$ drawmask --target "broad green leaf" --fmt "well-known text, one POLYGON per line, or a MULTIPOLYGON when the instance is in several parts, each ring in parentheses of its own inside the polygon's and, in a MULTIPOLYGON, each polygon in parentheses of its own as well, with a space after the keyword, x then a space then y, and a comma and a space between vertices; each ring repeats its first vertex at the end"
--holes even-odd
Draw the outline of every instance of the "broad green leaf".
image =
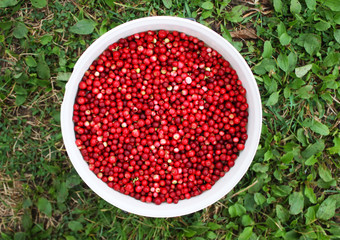
POLYGON ((321 135, 327 136, 330 133, 328 127, 324 124, 320 123, 322 122, 314 121, 313 125, 310 128, 312 131, 321 135))
POLYGON ((307 211, 304 216, 305 216, 306 219, 305 224, 308 225, 314 222, 315 220, 316 222, 316 206, 312 206, 308 208, 307 211))
POLYGON ((78 34, 83 35, 91 34, 93 31, 96 24, 96 23, 91 20, 85 19, 78 21, 76 24, 69 28, 70 32, 78 34))
POLYGON ((163 3, 166 8, 170 9, 172 6, 172 0, 162 0, 163 3))
POLYGON ((288 64, 289 62, 288 67, 289 65, 288 70, 290 72, 294 71, 297 61, 297 54, 293 52, 290 52, 288 56, 288 64))
POLYGON ((14 6, 18 3, 18 0, 1 0, 0 3, 0 8, 2 8, 14 6))
POLYGON ((300 13, 301 9, 301 5, 299 1, 297 0, 291 0, 290 9, 290 10, 292 14, 296 14, 300 13))
POLYGON ((314 26, 316 30, 321 31, 326 31, 331 25, 330 23, 322 20, 321 21, 315 24, 314 26))
POLYGON ((26 234, 23 232, 16 232, 14 235, 14 240, 25 240, 26 238, 26 234))
POLYGON ((304 66, 296 68, 295 69, 295 73, 298 78, 301 78, 309 72, 312 67, 313 64, 309 64, 304 66))
POLYGON ((14 91, 15 91, 16 99, 15 104, 18 106, 22 105, 26 100, 28 93, 26 89, 20 86, 16 85, 14 91))
POLYGON ((217 237, 216 233, 213 232, 213 231, 209 231, 206 233, 206 237, 209 239, 216 239, 217 237))
POLYGON ((259 193, 255 193, 254 195, 254 199, 257 205, 261 205, 266 202, 266 200, 265 196, 262 195, 264 194, 259 193))
POLYGON ((286 32, 282 34, 279 38, 281 45, 285 46, 288 45, 291 41, 292 38, 293 37, 289 36, 286 32))
POLYGON ((32 215, 30 211, 26 210, 24 214, 21 219, 22 224, 24 229, 27 231, 31 228, 33 223, 32 220, 32 215))
POLYGON ((330 52, 324 60, 323 63, 324 66, 329 67, 336 65, 339 65, 340 57, 340 53, 338 52, 332 52, 331 54, 330 52))
POLYGON ((304 198, 302 193, 300 192, 293 192, 289 197, 290 212, 292 215, 296 215, 303 211, 304 204, 304 198))
POLYGON ((334 37, 337 42, 340 43, 340 29, 336 29, 334 32, 334 37))
POLYGON ((243 19, 241 15, 244 14, 242 13, 248 9, 249 8, 243 5, 239 5, 234 7, 233 7, 231 11, 226 13, 225 12, 225 17, 228 21, 233 22, 241 22, 243 19))
POLYGON ((332 176, 331 172, 326 166, 322 165, 320 167, 319 165, 318 171, 319 175, 323 181, 328 182, 332 181, 333 180, 334 180, 332 176))
POLYGON ((320 50, 321 46, 321 40, 320 36, 313 34, 305 34, 304 37, 304 45, 303 45, 305 49, 311 56, 313 55, 320 50))
POLYGON ((273 49, 270 41, 265 41, 264 46, 263 52, 262 55, 263 58, 271 58, 272 56, 272 51, 273 49))
POLYGON ((230 206, 228 209, 228 211, 230 215, 232 218, 238 216, 243 216, 241 215, 245 214, 246 210, 241 204, 237 203, 234 203, 236 204, 230 206))
POLYGON ((310 158, 311 156, 315 154, 323 151, 325 147, 324 140, 320 139, 313 143, 315 144, 310 145, 301 153, 302 157, 304 157, 306 159, 310 158))
POLYGON ((289 152, 285 154, 281 157, 281 161, 286 164, 290 163, 293 159, 294 158, 294 154, 293 152, 289 152))
POLYGON ((13 36, 18 39, 19 39, 23 38, 27 36, 28 30, 25 24, 20 22, 17 22, 15 27, 13 31, 13 36))
POLYGON ((289 64, 288 58, 287 55, 286 55, 282 53, 280 53, 277 59, 278 65, 283 71, 287 73, 288 72, 289 64))
POLYGON ((32 67, 36 67, 37 65, 37 63, 33 57, 34 56, 27 56, 25 59, 25 61, 27 65, 27 66, 32 67))
POLYGON ((59 187, 59 189, 57 197, 57 201, 60 203, 64 202, 67 198, 68 194, 68 190, 67 187, 66 182, 62 182, 59 187))
POLYGON ((279 204, 277 204, 276 207, 276 214, 279 220, 284 223, 285 222, 289 220, 289 217, 290 215, 287 209, 281 205, 279 204))
POLYGON ((319 219, 323 220, 327 220, 331 218, 335 215, 336 205, 336 201, 334 198, 328 197, 327 199, 323 201, 319 207, 318 211, 316 213, 316 217, 319 219))
POLYGON ((272 93, 268 99, 266 105, 267 106, 271 106, 275 105, 278 101, 279 97, 279 91, 272 93))
POLYGON ((214 6, 214 4, 210 1, 206 1, 202 3, 201 7, 204 9, 208 10, 212 10, 214 6))
POLYGON ((313 165, 318 162, 318 159, 316 157, 312 156, 310 157, 305 161, 305 165, 309 166, 313 165))
POLYGON ((316 0, 305 0, 307 7, 311 10, 315 10, 316 4, 316 0))
POLYGON ((47 4, 47 0, 31 0, 32 5, 37 8, 42 8, 46 6, 47 4))
POLYGON ((52 213, 52 206, 50 202, 45 198, 41 197, 43 198, 39 198, 38 201, 37 206, 39 210, 40 211, 50 217, 51 217, 52 213))
POLYGON ((248 215, 243 215, 241 221, 243 226, 247 226, 255 224, 254 223, 253 219, 248 215))
POLYGON ((255 172, 259 172, 263 173, 267 172, 269 168, 268 164, 255 163, 252 168, 255 172))
POLYGON ((340 11, 340 5, 338 0, 317 0, 322 3, 321 4, 328 7, 333 11, 340 11))
POLYGON ((37 71, 38 75, 41 79, 48 80, 50 77, 50 71, 49 67, 44 58, 44 56, 42 52, 40 55, 39 53, 38 60, 37 71))
POLYGON ((71 221, 68 223, 68 227, 71 228, 69 229, 75 232, 80 231, 82 228, 83 230, 83 225, 78 221, 71 221))
POLYGON ((238 239, 239 240, 249 240, 253 233, 253 227, 246 227, 239 236, 238 239))
POLYGON ((219 224, 212 222, 210 222, 206 225, 210 228, 209 229, 214 231, 222 228, 223 227, 219 224))
POLYGON ((277 26, 278 37, 279 36, 280 36, 284 33, 286 32, 286 28, 285 24, 281 21, 280 22, 277 26))
POLYGON ((286 185, 281 185, 277 186, 275 184, 272 188, 272 191, 274 195, 279 197, 283 197, 287 196, 291 193, 292 189, 290 186, 286 185))
POLYGON ((340 135, 336 136, 333 139, 333 143, 334 145, 330 148, 328 149, 331 154, 338 154, 340 157, 340 135))
POLYGON ((313 189, 311 188, 306 186, 304 190, 304 193, 307 198, 308 198, 311 203, 315 204, 317 202, 316 197, 316 196, 313 189))
POLYGON ((71 75, 71 73, 69 72, 59 72, 57 76, 57 80, 59 81, 63 81, 67 82, 69 79, 71 75))
POLYGON ((52 41, 53 37, 51 35, 47 34, 43 36, 40 38, 40 43, 43 45, 45 45, 52 41))
POLYGON ((205 19, 211 16, 212 15, 212 11, 203 11, 202 15, 201 13, 201 18, 204 19, 205 19))
POLYGON ((313 90, 313 86, 309 85, 305 85, 307 86, 302 87, 296 92, 299 97, 303 99, 310 99, 308 98, 312 97, 313 94, 310 92, 313 90))
POLYGON ((283 8, 282 1, 280 0, 275 0, 273 1, 274 9, 275 11, 281 13, 282 13, 282 6, 283 8))

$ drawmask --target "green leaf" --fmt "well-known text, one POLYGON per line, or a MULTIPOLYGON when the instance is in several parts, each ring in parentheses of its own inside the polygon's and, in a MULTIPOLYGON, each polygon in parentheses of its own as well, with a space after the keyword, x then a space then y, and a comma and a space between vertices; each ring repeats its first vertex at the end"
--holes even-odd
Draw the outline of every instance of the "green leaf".
POLYGON ((313 86, 309 85, 305 85, 307 86, 302 87, 296 92, 299 97, 303 99, 310 99, 308 98, 312 97, 313 94, 310 92, 313 90, 313 86))
POLYGON ((316 206, 312 206, 308 208, 306 214, 305 212, 305 217, 306 219, 305 224, 308 225, 315 221, 316 221, 316 206))
POLYGON ((286 32, 282 34, 279 39, 281 44, 281 45, 285 46, 289 44, 291 42, 292 38, 293 37, 289 36, 286 32))
POLYGON ((42 52, 38 57, 38 62, 37 71, 38 75, 41 79, 45 79, 46 80, 50 79, 50 71, 49 67, 44 58, 44 56, 42 52))
POLYGON ((336 29, 334 32, 334 37, 337 42, 340 43, 340 29, 336 29))
POLYGON ((273 49, 270 41, 265 41, 264 45, 264 49, 262 55, 263 58, 270 58, 272 55, 272 51, 273 49))
POLYGON ((47 0, 31 0, 32 5, 37 8, 42 8, 46 6, 47 4, 47 0))
POLYGON ((246 227, 239 236, 238 239, 239 240, 249 240, 253 233, 253 227, 246 227))
POLYGON ((254 223, 253 219, 248 215, 243 215, 241 221, 243 226, 247 226, 255 224, 254 223))
POLYGON ((338 0, 317 0, 323 4, 323 5, 328 7, 333 11, 340 11, 340 5, 338 0))
POLYGON ((329 67, 336 65, 338 65, 339 64, 340 54, 339 52, 332 52, 331 54, 330 52, 324 60, 323 63, 324 66, 329 67))
POLYGON ((13 36, 18 39, 21 39, 27 36, 28 30, 25 24, 20 22, 17 22, 15 27, 13 31, 13 36))
POLYGON ((69 229, 75 232, 80 231, 82 228, 83 230, 83 225, 78 221, 71 221, 68 223, 68 227, 71 228, 69 229))
POLYGON ((69 72, 59 72, 57 76, 57 80, 59 81, 63 81, 67 82, 69 79, 71 75, 71 73, 69 72))
POLYGON ((276 207, 276 214, 279 220, 284 223, 285 222, 289 220, 289 217, 290 215, 287 209, 281 205, 279 204, 277 204, 276 207))
POLYGON ((18 106, 22 105, 26 100, 28 93, 26 89, 20 86, 16 85, 14 90, 15 90, 16 97, 15 104, 18 106))
POLYGON ((304 205, 304 198, 302 193, 300 192, 294 192, 289 196, 290 214, 295 215, 300 214, 298 213, 302 212, 304 205))
POLYGON ((18 3, 18 0, 3 0, 1 1, 0 2, 0 8, 2 8, 14 6, 18 3))
POLYGON ((37 66, 37 62, 35 60, 32 56, 27 56, 25 59, 25 61, 27 65, 27 66, 32 67, 36 67, 37 66))
POLYGON ((283 71, 287 73, 289 67, 289 63, 288 58, 285 54, 281 53, 280 53, 277 59, 278 65, 283 71))
POLYGON ((217 237, 217 236, 214 232, 210 231, 208 231, 206 235, 208 239, 216 239, 217 237))
POLYGON ((212 11, 203 11, 202 15, 201 13, 201 18, 204 19, 205 19, 211 16, 212 15, 212 11))
POLYGON ((328 149, 331 154, 338 154, 340 157, 340 133, 339 135, 334 137, 333 142, 334 143, 333 147, 332 147, 328 149))
POLYGON ((260 193, 255 193, 254 195, 254 199, 257 205, 261 205, 266 202, 266 200, 265 196, 264 196, 260 193))
POLYGON ((23 232, 16 232, 14 235, 14 240, 25 240, 26 238, 26 234, 23 232))
POLYGON ((68 195, 68 191, 67 187, 66 182, 64 182, 60 184, 58 193, 57 197, 57 201, 61 203, 65 201, 66 200, 68 195))
POLYGON ((204 1, 206 2, 202 3, 201 7, 204 9, 208 10, 212 10, 214 6, 214 4, 210 1, 204 1))
POLYGON ((290 10, 292 14, 296 14, 300 13, 301 9, 301 5, 299 1, 297 0, 291 0, 290 10))
POLYGON ((222 228, 222 226, 218 224, 213 222, 210 222, 206 225, 210 228, 209 229, 214 231, 222 228))
POLYGON ((274 0, 273 2, 274 10, 277 12, 282 13, 282 6, 283 8, 282 1, 280 0, 274 0))
POLYGON ((51 35, 47 34, 43 36, 40 38, 40 43, 43 45, 45 45, 52 41, 53 37, 51 35))
POLYGON ((323 151, 325 147, 324 140, 320 139, 313 144, 308 146, 301 154, 305 159, 307 159, 313 155, 315 154, 323 151))
POLYGON ((52 213, 52 206, 50 202, 45 198, 39 198, 38 201, 37 206, 39 210, 40 211, 50 217, 51 217, 52 213))
POLYGON ((322 20, 321 21, 315 24, 314 25, 315 29, 319 31, 326 31, 331 25, 330 23, 322 20))
POLYGON ((283 197, 287 196, 291 193, 292 189, 290 186, 286 185, 280 185, 278 186, 274 185, 272 189, 272 191, 274 195, 279 197, 283 197))
POLYGON ((170 9, 172 6, 172 0, 162 0, 163 3, 166 8, 170 9))
POLYGON ((278 101, 279 95, 279 91, 272 93, 268 99, 266 105, 267 106, 271 106, 275 105, 278 101))
POLYGON ((305 34, 304 37, 304 43, 303 45, 305 49, 311 56, 313 55, 321 49, 321 40, 320 36, 313 34, 305 34))
POLYGON ((318 211, 316 213, 316 217, 319 219, 323 220, 327 220, 331 218, 335 215, 336 205, 336 200, 333 198, 329 197, 324 201, 323 201, 319 207, 318 211))
POLYGON ((313 64, 309 64, 304 66, 296 68, 295 69, 295 73, 298 78, 301 78, 309 72, 312 67, 313 64))
POLYGON ((304 192, 305 196, 308 198, 311 203, 315 204, 317 202, 316 200, 316 196, 312 188, 308 187, 305 187, 304 192))
POLYGON ((316 0, 305 0, 307 7, 311 10, 315 10, 316 4, 316 0))
POLYGON ((85 19, 79 21, 68 30, 73 33, 83 35, 91 34, 93 31, 96 24, 96 23, 91 20, 85 19))
POLYGON ((319 165, 318 171, 319 175, 323 181, 328 182, 332 181, 333 180, 334 180, 332 176, 331 171, 326 167, 322 165, 320 167, 319 165))
POLYGON ((246 210, 241 204, 235 203, 235 204, 229 207, 228 210, 229 213, 232 218, 238 216, 243 216, 241 215, 245 214, 246 210))
POLYGON ((225 12, 225 17, 228 21, 238 23, 236 22, 241 22, 243 19, 241 15, 244 14, 242 13, 248 9, 249 8, 243 5, 239 5, 234 7, 233 7, 231 11, 226 13, 225 12))
POLYGON ((21 220, 23 227, 26 230, 24 231, 28 231, 31 228, 33 224, 32 220, 31 213, 30 211, 25 211, 24 215, 22 216, 21 220))
POLYGON ((290 52, 288 56, 288 64, 289 62, 288 67, 289 65, 288 70, 290 72, 292 72, 295 68, 297 61, 297 54, 293 53, 295 52, 290 52))
POLYGON ((313 125, 310 128, 312 131, 321 135, 327 136, 330 133, 328 127, 324 124, 320 123, 322 122, 314 121, 313 125))

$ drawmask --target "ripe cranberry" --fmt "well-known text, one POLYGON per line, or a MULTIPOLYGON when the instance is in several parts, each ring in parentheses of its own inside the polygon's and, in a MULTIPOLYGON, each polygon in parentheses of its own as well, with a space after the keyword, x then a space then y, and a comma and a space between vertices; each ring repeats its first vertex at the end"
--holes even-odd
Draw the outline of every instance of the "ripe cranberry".
POLYGON ((164 202, 173 203, 196 196, 209 189, 233 167, 240 151, 244 150, 247 138, 248 108, 246 93, 236 72, 222 56, 197 38, 175 31, 160 30, 137 33, 112 44, 96 59, 85 73, 80 83, 73 110, 74 129, 76 137, 76 144, 89 167, 102 181, 115 190, 144 202, 159 204, 164 202))

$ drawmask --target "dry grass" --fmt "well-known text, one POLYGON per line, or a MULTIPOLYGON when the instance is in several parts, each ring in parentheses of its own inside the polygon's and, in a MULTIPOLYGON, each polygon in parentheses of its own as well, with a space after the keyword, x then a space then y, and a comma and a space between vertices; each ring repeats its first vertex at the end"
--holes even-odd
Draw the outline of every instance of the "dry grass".
POLYGON ((0 222, 0 232, 10 231, 17 230, 18 227, 16 223, 19 222, 24 211, 20 207, 23 201, 23 184, 21 181, 13 180, 8 176, 1 172, 0 179, 0 217, 1 215, 0 222))

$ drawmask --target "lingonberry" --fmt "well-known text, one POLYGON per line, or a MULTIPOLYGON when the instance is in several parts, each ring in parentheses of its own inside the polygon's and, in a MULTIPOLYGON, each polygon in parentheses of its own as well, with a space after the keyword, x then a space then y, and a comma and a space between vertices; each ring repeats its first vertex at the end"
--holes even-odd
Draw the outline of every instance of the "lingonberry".
POLYGON ((159 30, 137 33, 110 45, 91 65, 80 81, 73 112, 74 129, 76 137, 75 142, 91 171, 111 188, 135 198, 143 202, 159 204, 163 202, 173 203, 196 196, 209 189, 233 167, 240 151, 244 150, 247 138, 248 108, 245 89, 231 65, 217 52, 198 39, 176 31, 159 30))

